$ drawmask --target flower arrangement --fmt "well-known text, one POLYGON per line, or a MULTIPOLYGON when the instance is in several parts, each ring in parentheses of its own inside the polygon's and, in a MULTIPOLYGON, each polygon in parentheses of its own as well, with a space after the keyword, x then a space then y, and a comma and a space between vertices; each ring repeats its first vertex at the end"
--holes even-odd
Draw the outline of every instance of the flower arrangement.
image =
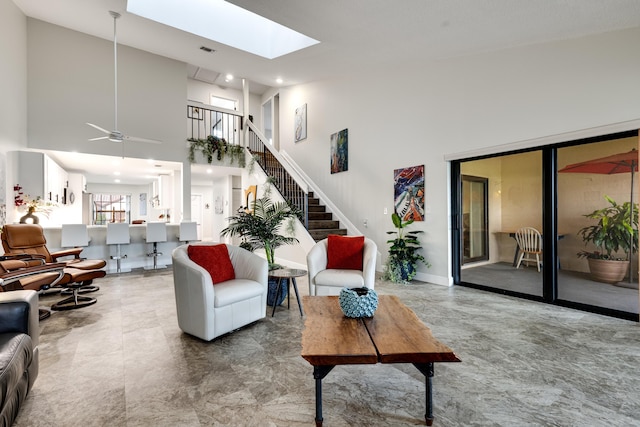
POLYGON ((17 210, 31 213, 38 212, 48 217, 51 212, 57 205, 56 203, 46 201, 39 196, 34 199, 29 195, 24 193, 22 187, 17 183, 14 187, 14 206, 19 209, 17 210))

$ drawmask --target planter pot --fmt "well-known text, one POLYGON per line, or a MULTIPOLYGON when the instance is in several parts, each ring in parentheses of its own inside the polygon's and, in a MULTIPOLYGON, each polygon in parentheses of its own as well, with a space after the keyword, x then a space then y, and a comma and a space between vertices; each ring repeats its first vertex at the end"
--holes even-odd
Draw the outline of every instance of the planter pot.
MULTIPOLYGON (((274 306, 274 301, 276 297, 276 293, 279 279, 273 278, 268 278, 268 283, 267 306, 274 306)), ((278 299, 275 304, 280 306, 286 297, 288 292, 287 285, 287 280, 280 280, 280 294, 278 295, 278 299)))
POLYGON ((623 280, 629 268, 629 261, 607 260, 596 259, 588 258, 588 263, 591 275, 594 280, 605 283, 614 284, 623 280))
POLYGON ((411 282, 416 273, 416 265, 408 261, 403 261, 389 260, 387 266, 387 278, 395 283, 407 284, 411 282))
POLYGON ((359 288, 343 288, 340 293, 339 298, 340 307, 345 316, 353 318, 372 317, 378 305, 378 295, 374 290, 364 287, 359 288))

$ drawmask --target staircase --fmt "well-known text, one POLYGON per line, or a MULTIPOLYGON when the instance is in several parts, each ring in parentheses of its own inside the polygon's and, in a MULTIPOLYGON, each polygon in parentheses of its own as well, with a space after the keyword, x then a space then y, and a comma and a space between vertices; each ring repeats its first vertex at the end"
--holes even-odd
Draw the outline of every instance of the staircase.
POLYGON ((300 220, 307 229, 311 237, 316 241, 322 240, 330 234, 347 235, 347 230, 340 227, 339 221, 333 219, 333 214, 326 211, 326 207, 320 204, 319 198, 314 197, 313 192, 308 192, 299 185, 280 162, 267 147, 262 139, 254 130, 251 122, 243 123, 241 115, 218 111, 213 107, 197 103, 192 103, 187 105, 187 118, 191 128, 191 139, 205 138, 209 134, 211 127, 215 129, 218 123, 235 123, 229 129, 233 132, 228 132, 221 135, 228 142, 234 144, 238 143, 235 133, 238 129, 242 130, 246 125, 249 131, 245 142, 246 147, 273 184, 288 204, 297 208, 300 213, 300 220))
POLYGON ((325 206, 320 204, 320 200, 314 196, 313 192, 308 192, 308 224, 307 229, 312 238, 316 241, 322 240, 330 234, 345 235, 347 234, 347 230, 340 227, 339 221, 333 219, 333 215, 331 212, 327 212, 325 206))
POLYGON ((306 227, 311 237, 316 241, 322 240, 330 234, 347 235, 347 230, 340 227, 339 221, 334 220, 332 212, 327 212, 325 206, 320 204, 319 198, 314 197, 313 191, 306 193, 295 181, 275 156, 265 147, 264 143, 250 127, 249 137, 247 143, 247 147, 267 176, 271 178, 273 184, 287 202, 291 205, 296 206, 301 213, 301 221, 306 227))

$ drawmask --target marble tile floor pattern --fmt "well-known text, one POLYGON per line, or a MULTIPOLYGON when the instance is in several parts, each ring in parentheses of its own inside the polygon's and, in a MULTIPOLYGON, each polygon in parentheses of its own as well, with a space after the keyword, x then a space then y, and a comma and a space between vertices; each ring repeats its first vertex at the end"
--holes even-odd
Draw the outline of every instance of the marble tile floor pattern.
MULTIPOLYGON (((293 297, 291 309, 279 307, 274 315, 208 343, 182 333, 177 324, 171 271, 110 275, 99 281, 98 304, 78 310, 54 313, 41 323, 40 373, 20 412, 14 426, 314 426, 315 404, 312 367, 300 357, 300 340, 303 323, 293 297)), ((640 426, 640 327, 637 323, 460 287, 449 288, 418 282, 407 286, 377 281, 376 288, 380 294, 397 294, 432 330, 434 336, 455 350, 463 363, 436 363, 434 382, 434 426, 640 426)), ((324 426, 403 426, 424 425, 424 377, 411 365, 337 366, 323 381, 324 426)), ((61 297, 57 295, 43 295, 40 304, 49 306, 61 297)), ((297 281, 302 294, 308 294, 306 278, 297 281)))

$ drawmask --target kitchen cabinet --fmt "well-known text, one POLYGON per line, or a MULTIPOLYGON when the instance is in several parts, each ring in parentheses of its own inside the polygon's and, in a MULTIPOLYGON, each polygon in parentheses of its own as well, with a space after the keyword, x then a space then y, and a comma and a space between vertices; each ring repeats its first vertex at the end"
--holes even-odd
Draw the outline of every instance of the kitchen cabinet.
POLYGON ((157 180, 153 181, 152 186, 152 199, 157 201, 154 207, 157 209, 168 209, 172 207, 173 199, 173 191, 172 176, 168 175, 160 175, 157 180))
POLYGON ((32 199, 39 197, 45 201, 60 204, 66 204, 65 193, 68 182, 68 173, 62 168, 52 159, 43 153, 19 151, 17 152, 18 160, 17 182, 22 188, 23 193, 27 195, 32 199))

